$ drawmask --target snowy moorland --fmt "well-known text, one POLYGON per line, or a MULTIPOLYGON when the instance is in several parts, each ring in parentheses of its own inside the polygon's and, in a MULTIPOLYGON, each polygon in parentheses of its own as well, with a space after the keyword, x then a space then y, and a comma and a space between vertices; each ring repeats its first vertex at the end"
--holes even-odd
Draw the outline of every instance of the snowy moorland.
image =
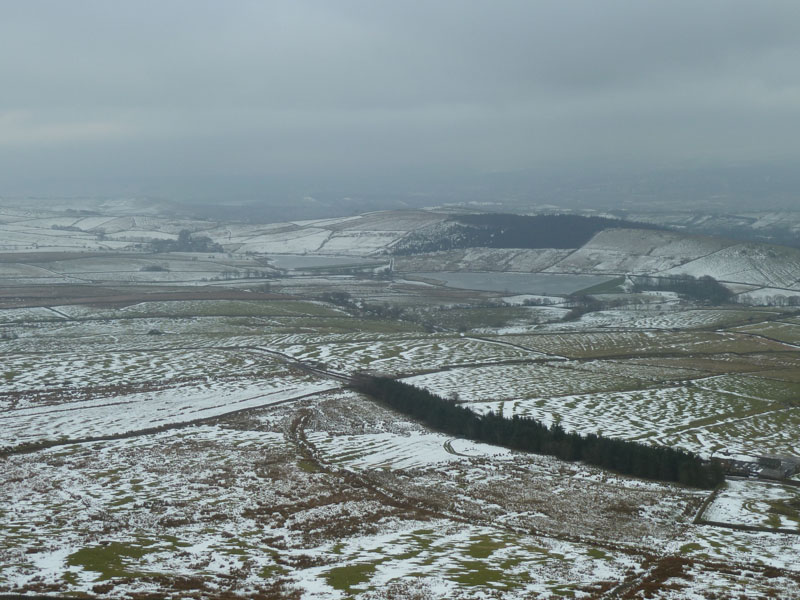
POLYGON ((405 211, 282 224, 222 224, 88 204, 82 213, 18 207, 0 211, 0 325, 0 595, 136 599, 327 598, 790 598, 800 597, 800 548, 797 475, 781 482, 730 478, 716 491, 632 478, 583 464, 453 437, 422 425, 347 387, 350 375, 363 372, 399 377, 479 414, 529 417, 571 431, 688 450, 701 456, 757 466, 760 458, 800 457, 800 318, 791 306, 706 305, 671 292, 629 293, 618 274, 684 272, 729 277, 757 296, 789 295, 800 274, 797 251, 666 232, 604 231, 576 250, 472 249, 396 257, 387 252, 412 230, 435 231, 447 214, 405 211), (567 295, 455 289, 414 273, 493 271, 529 273, 546 271, 615 276, 596 295, 605 302, 578 312, 567 295), (224 252, 153 252, 142 239, 175 239, 186 229, 223 244, 224 252))

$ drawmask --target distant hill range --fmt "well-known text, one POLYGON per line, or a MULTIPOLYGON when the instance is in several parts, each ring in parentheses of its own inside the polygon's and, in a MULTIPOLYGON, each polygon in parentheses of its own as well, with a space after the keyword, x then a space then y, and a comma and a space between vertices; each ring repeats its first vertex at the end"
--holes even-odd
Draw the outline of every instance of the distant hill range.
POLYGON ((778 295, 784 290, 800 290, 800 249, 706 235, 694 235, 626 221, 594 217, 565 216, 559 217, 523 217, 503 215, 472 215, 442 222, 411 233, 394 247, 396 269, 403 271, 490 271, 669 276, 685 274, 697 277, 707 276, 731 284, 741 293, 761 288, 763 293, 778 295), (516 226, 507 228, 502 225, 511 222, 516 226))
MULTIPOLYGON (((85 202, 76 206, 68 202, 56 205, 32 202, 15 205, 0 201, 0 253, 114 252, 152 253, 162 251, 224 252, 257 255, 297 254, 380 258, 391 264, 394 272, 459 271, 578 273, 618 276, 623 275, 670 276, 674 275, 711 276, 740 293, 777 296, 800 289, 800 249, 715 235, 697 235, 691 232, 711 221, 696 217, 679 223, 655 217, 643 224, 648 215, 636 213, 638 222, 606 215, 544 214, 527 216, 470 212, 462 208, 384 211, 323 219, 261 223, 182 218, 154 211, 152 204, 133 202, 85 202), (145 215, 135 214, 137 208, 144 208, 145 215), (190 246, 180 245, 181 235, 190 246)), ((785 225, 787 234, 800 231, 800 221, 780 218, 785 213, 764 213, 760 220, 750 221, 753 231, 764 231, 772 225, 785 225)))

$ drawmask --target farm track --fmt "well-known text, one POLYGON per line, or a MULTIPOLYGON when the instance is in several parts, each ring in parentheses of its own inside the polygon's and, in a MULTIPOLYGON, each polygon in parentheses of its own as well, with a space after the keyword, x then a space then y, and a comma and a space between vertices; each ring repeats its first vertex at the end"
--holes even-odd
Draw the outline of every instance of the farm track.
POLYGON ((37 268, 49 273, 58 278, 70 280, 68 284, 91 284, 94 283, 90 280, 82 277, 78 277, 74 275, 65 273, 60 273, 54 270, 41 265, 41 264, 30 263, 24 262, 26 263, 19 263, 25 266, 37 268))
POLYGON ((452 445, 452 441, 448 439, 443 445, 445 451, 452 455, 464 457, 469 457, 469 455, 461 453, 455 450, 452 445))
MULTIPOLYGON (((778 408, 768 408, 764 410, 759 410, 753 411, 744 416, 731 418, 724 420, 716 420, 713 424, 695 425, 689 423, 685 426, 677 427, 663 430, 659 436, 651 437, 652 439, 657 440, 661 437, 689 433, 695 431, 699 432, 712 430, 718 427, 727 427, 734 423, 743 422, 758 417, 783 412, 797 410, 796 406, 784 407, 778 408)), ((645 436, 640 436, 630 439, 635 440, 640 439, 645 436)))
POLYGON ((570 360, 565 356, 551 354, 539 351, 529 347, 509 342, 476 336, 465 336, 466 339, 472 339, 483 342, 496 344, 537 353, 546 354, 548 356, 547 360, 570 360))
POLYGON ((758 339, 762 339, 787 346, 794 349, 800 350, 800 344, 789 342, 768 336, 767 335, 748 332, 736 332, 740 335, 746 336, 758 339))
POLYGON ((654 567, 650 567, 641 573, 635 574, 628 577, 620 584, 613 587, 604 593, 597 597, 597 600, 618 600, 624 597, 631 597, 630 594, 634 592, 647 578, 651 573, 654 567))
POLYGON ((74 320, 74 318, 52 307, 47 307, 47 309, 56 315, 65 319, 66 320, 74 320))

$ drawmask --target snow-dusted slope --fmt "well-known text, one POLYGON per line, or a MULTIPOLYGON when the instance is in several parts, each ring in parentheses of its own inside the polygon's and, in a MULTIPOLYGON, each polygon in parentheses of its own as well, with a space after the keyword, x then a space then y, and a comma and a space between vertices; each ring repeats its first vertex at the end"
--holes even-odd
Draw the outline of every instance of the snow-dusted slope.
POLYGON ((800 279, 800 249, 749 243, 733 245, 678 267, 667 270, 663 274, 685 273, 696 276, 709 275, 721 281, 738 282, 776 288, 796 288, 800 279))
POLYGON ((629 229, 612 229, 599 232, 584 246, 546 270, 550 272, 627 274, 628 273, 646 274, 657 273, 682 265, 698 258, 718 251, 734 243, 718 238, 691 236, 674 232, 629 229))
POLYGON ((309 253, 365 256, 386 251, 410 233, 443 221, 447 215, 421 211, 388 211, 343 218, 298 222, 268 226, 233 225, 204 232, 215 241, 224 245, 228 250, 273 253, 309 253))
POLYGON ((621 229, 600 232, 584 246, 548 268, 547 272, 672 275, 687 274, 699 277, 708 275, 722 281, 785 289, 800 286, 800 249, 753 243, 739 243, 721 238, 694 236, 671 232, 621 229))
MULTIPOLYGON (((131 250, 136 243, 156 239, 176 239, 180 231, 184 229, 194 232, 203 232, 216 225, 210 222, 140 214, 136 215, 100 214, 88 216, 74 209, 61 210, 57 207, 51 209, 0 205, 0 252, 61 251, 88 251, 131 250)), ((111 208, 123 209, 115 205, 111 208)))

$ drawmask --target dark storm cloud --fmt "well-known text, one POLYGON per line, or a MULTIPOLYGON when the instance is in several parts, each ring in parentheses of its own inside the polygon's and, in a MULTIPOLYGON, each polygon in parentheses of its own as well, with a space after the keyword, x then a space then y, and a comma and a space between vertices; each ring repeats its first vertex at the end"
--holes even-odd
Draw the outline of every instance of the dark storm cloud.
POLYGON ((552 163, 708 161, 798 159, 795 138, 800 119, 800 3, 716 1, 586 1, 424 2, 211 2, 185 1, 133 2, 4 2, 0 31, 0 162, 0 186, 23 187, 42 178, 145 180, 149 177, 215 177, 340 174, 353 178, 372 171, 483 171, 523 169, 552 163))

